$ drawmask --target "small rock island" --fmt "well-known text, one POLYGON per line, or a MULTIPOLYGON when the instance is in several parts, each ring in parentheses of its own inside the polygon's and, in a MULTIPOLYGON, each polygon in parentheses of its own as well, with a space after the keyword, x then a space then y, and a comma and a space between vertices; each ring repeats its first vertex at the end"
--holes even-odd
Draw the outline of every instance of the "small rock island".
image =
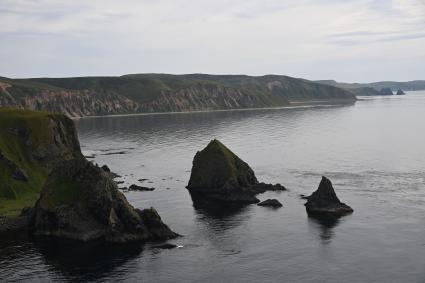
POLYGON ((405 92, 399 88, 396 93, 396 95, 405 95, 405 92))
POLYGON ((340 217, 352 213, 353 209, 339 200, 335 192, 331 182, 328 178, 323 177, 318 188, 312 195, 306 198, 308 200, 305 205, 308 214, 314 216, 325 216, 340 217))
POLYGON ((243 203, 258 203, 259 201, 255 195, 267 191, 280 191, 287 190, 279 184, 273 185, 258 182, 254 172, 247 163, 242 160, 223 144, 215 138, 201 151, 197 152, 194 158, 190 179, 187 188, 194 200, 204 198, 226 202, 243 203))

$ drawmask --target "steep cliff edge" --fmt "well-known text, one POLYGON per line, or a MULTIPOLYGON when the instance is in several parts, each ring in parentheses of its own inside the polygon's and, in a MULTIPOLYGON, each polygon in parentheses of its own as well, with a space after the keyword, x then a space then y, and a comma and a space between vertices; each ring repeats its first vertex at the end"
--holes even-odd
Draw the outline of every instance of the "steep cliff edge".
POLYGON ((197 111, 254 108, 279 107, 288 105, 292 102, 319 101, 332 101, 337 100, 354 101, 356 96, 346 91, 335 87, 289 77, 272 75, 256 77, 237 75, 222 76, 197 74, 187 75, 141 74, 116 77, 47 78, 29 79, 16 79, 0 78, 0 106, 14 107, 35 110, 42 110, 63 113, 72 117, 115 114, 197 111))
POLYGON ((179 236, 161 221, 157 212, 152 208, 141 210, 130 205, 113 180, 110 173, 86 160, 81 153, 74 122, 63 114, 12 109, 0 109, 0 232, 15 232, 19 230, 27 230, 38 236, 50 236, 84 241, 95 240, 102 240, 110 242, 147 241, 165 240, 179 236))
POLYGON ((37 112, 24 110, 0 109, 0 215, 17 215, 23 207, 33 205, 39 194, 48 174, 56 165, 64 160, 84 157, 81 153, 76 131, 72 121, 63 114, 53 114, 45 112, 37 112))

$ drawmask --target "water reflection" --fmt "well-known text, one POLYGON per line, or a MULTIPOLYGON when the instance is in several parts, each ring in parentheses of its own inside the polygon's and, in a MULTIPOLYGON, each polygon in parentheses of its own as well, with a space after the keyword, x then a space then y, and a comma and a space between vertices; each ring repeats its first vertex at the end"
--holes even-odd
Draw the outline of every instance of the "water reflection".
POLYGON ((335 235, 334 229, 340 222, 339 218, 328 216, 315 216, 310 215, 308 218, 309 224, 314 227, 314 228, 319 230, 319 236, 323 244, 329 244, 335 235))
POLYGON ((217 201, 204 199, 191 195, 194 210, 199 221, 206 225, 209 229, 219 233, 224 233, 228 229, 241 225, 242 222, 247 220, 249 216, 248 212, 249 210, 249 205, 244 205, 232 203, 225 203, 217 201))
MULTIPOLYGON (((36 249, 43 256, 46 265, 50 266, 58 273, 66 278, 79 281, 84 280, 91 281, 109 277, 111 274, 115 274, 120 267, 129 263, 136 258, 140 258, 143 249, 143 245, 138 243, 124 244, 119 245, 96 242, 83 243, 74 241, 45 239, 38 239, 34 241, 36 249)), ((127 266, 126 270, 130 269, 127 266)))

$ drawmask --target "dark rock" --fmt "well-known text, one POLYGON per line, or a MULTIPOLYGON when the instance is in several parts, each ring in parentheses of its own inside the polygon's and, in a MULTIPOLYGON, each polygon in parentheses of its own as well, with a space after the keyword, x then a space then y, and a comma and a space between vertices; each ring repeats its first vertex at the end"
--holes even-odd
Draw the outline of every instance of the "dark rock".
POLYGON ((141 186, 133 184, 131 185, 130 185, 128 189, 132 191, 152 191, 156 189, 154 188, 141 186))
POLYGON ((282 207, 283 205, 276 199, 268 199, 264 201, 257 204, 259 206, 266 206, 278 208, 276 207, 282 207))
POLYGON ((140 182, 144 182, 148 180, 149 179, 143 178, 137 180, 140 182))
POLYGON ((106 165, 101 166, 101 168, 106 172, 111 172, 110 168, 106 165))
POLYGON ((304 199, 308 200, 309 198, 310 197, 303 194, 300 194, 300 198, 303 199, 304 199))
POLYGON ((34 210, 34 208, 32 207, 24 207, 21 211, 20 216, 29 216, 33 214, 34 210))
POLYGON ((37 236, 50 236, 84 241, 97 240, 112 242, 145 241, 167 240, 178 236, 165 225, 158 214, 153 208, 141 210, 133 208, 128 202, 125 197, 118 189, 114 181, 102 170, 84 159, 76 159, 64 162, 50 173, 40 196, 35 206, 33 216, 30 224, 33 234, 37 236))
POLYGON ((28 177, 27 175, 22 169, 16 168, 13 174, 13 178, 20 181, 26 182, 28 181, 28 177))
POLYGON ((405 92, 403 90, 399 89, 398 88, 396 95, 405 95, 405 92))
POLYGON ((331 181, 325 177, 322 177, 322 179, 318 189, 309 197, 307 203, 305 204, 308 215, 319 215, 339 217, 353 212, 353 209, 347 205, 343 203, 341 203, 336 194, 332 185, 331 181))
POLYGON ((117 185, 120 184, 126 183, 123 181, 115 181, 117 185))
POLYGON ((204 198, 208 198, 221 201, 247 203, 258 203, 259 201, 255 195, 270 190, 285 190, 280 184, 274 185, 259 183, 253 171, 248 165, 225 146, 217 140, 212 140, 205 149, 196 153, 193 161, 193 165, 189 182, 187 188, 191 194, 193 200, 204 198))
POLYGON ((172 249, 177 248, 177 245, 172 244, 168 243, 165 243, 165 244, 153 246, 153 248, 166 249, 172 249))
POLYGON ((393 95, 393 93, 391 89, 389 88, 382 88, 380 91, 380 95, 393 95))
POLYGON ((120 151, 116 152, 111 152, 100 154, 103 155, 120 155, 125 154, 128 152, 126 151, 120 151))

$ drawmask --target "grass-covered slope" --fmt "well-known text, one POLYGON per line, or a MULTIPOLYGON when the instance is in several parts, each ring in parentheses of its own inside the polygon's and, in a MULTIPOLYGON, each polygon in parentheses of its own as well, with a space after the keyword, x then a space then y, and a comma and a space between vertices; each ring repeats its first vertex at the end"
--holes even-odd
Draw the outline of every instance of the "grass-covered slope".
POLYGON ((301 79, 275 75, 259 76, 231 75, 214 75, 198 74, 180 75, 158 74, 137 74, 118 77, 90 77, 15 79, 0 78, 0 106, 12 106, 30 109, 54 111, 64 113, 70 116, 83 116, 113 114, 163 112, 173 112, 271 107, 278 107, 288 105, 292 102, 343 100, 354 101, 355 97, 352 93, 333 86, 325 85, 301 79))
POLYGON ((72 121, 63 114, 53 114, 45 112, 11 109, 0 109, 0 215, 17 215, 24 206, 32 206, 37 199, 48 174, 55 164, 63 160, 82 157, 75 129, 72 121))

